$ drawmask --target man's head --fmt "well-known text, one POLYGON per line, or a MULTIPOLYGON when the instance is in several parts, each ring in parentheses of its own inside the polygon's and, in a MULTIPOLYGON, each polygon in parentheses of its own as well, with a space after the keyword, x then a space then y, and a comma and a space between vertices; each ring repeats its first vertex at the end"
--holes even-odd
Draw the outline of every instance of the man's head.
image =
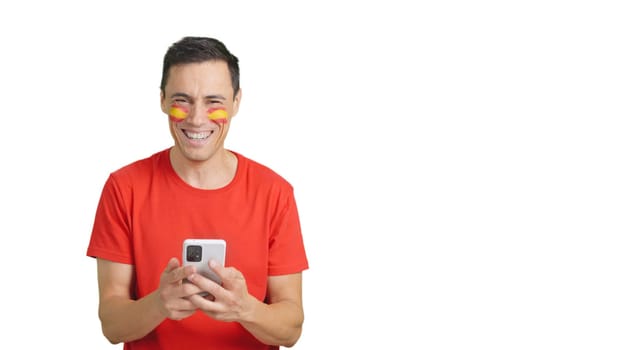
POLYGON ((230 126, 230 122, 237 113, 240 103, 242 92, 239 85, 239 74, 238 61, 220 41, 210 38, 186 37, 171 45, 165 55, 160 98, 162 112, 169 116, 169 128, 175 142, 173 157, 180 161, 200 162, 224 156, 224 142, 230 126))
POLYGON ((237 57, 229 52, 229 51, 223 43, 216 39, 205 37, 185 37, 170 46, 164 57, 162 77, 160 87, 163 94, 168 80, 171 67, 178 65, 192 63, 199 63, 214 60, 219 60, 223 61, 227 64, 231 78, 231 84, 233 88, 233 95, 236 96, 240 87, 240 76, 238 61, 237 57))

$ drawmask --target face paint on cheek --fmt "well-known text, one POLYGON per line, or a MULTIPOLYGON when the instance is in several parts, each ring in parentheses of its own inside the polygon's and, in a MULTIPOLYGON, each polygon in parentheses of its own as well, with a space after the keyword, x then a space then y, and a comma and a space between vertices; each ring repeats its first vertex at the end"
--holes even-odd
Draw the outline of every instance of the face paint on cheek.
POLYGON ((226 110, 221 107, 217 107, 219 108, 212 108, 208 109, 208 118, 213 121, 220 124, 224 124, 227 123, 228 114, 226 110))
POLYGON ((169 112, 169 119, 174 122, 180 122, 187 118, 188 114, 188 110, 184 107, 176 104, 173 104, 170 109, 169 112))

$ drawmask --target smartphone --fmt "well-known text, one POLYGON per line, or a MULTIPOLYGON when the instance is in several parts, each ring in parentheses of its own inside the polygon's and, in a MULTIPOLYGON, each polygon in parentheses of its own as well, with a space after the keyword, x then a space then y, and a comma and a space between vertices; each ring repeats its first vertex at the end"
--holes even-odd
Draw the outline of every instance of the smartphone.
POLYGON ((226 241, 221 239, 186 239, 183 243, 183 248, 182 257, 183 265, 195 265, 197 272, 221 285, 221 280, 211 269, 208 265, 209 260, 213 259, 223 266, 225 263, 226 241))

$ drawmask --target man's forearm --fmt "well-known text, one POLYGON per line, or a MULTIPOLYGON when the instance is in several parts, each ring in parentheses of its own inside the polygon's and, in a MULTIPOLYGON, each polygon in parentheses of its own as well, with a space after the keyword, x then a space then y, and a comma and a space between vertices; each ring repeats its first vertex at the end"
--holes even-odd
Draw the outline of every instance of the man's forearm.
POLYGON ((111 297, 100 303, 99 312, 99 316, 101 321, 103 334, 111 343, 116 344, 122 342, 128 342, 142 338, 148 334, 166 318, 158 309, 155 305, 157 296, 155 292, 139 300, 131 300, 121 297, 111 297))
POLYGON ((301 335, 304 316, 302 308, 294 302, 288 301, 283 301, 272 304, 266 304, 258 300, 253 298, 253 305, 249 314, 245 319, 238 322, 259 340, 265 344, 289 347, 293 346, 297 341, 301 335))

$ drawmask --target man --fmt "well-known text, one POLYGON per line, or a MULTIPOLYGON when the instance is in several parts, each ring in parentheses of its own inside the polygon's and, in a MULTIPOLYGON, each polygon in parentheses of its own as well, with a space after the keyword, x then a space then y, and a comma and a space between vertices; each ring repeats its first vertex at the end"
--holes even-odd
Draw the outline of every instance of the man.
POLYGON ((112 172, 104 186, 96 213, 87 255, 97 258, 99 293, 99 314, 103 333, 111 343, 124 342, 124 349, 275 349, 281 346, 292 347, 300 337, 303 323, 302 288, 302 271, 308 268, 293 189, 289 183, 269 168, 224 147, 224 142, 241 100, 238 59, 219 41, 211 38, 187 37, 171 45, 164 58, 160 99, 162 111, 166 114, 174 145, 112 172), (224 266, 211 260, 210 267, 222 279, 219 284, 197 273, 194 267, 181 265, 182 242, 190 237, 226 240, 226 260, 224 266))

